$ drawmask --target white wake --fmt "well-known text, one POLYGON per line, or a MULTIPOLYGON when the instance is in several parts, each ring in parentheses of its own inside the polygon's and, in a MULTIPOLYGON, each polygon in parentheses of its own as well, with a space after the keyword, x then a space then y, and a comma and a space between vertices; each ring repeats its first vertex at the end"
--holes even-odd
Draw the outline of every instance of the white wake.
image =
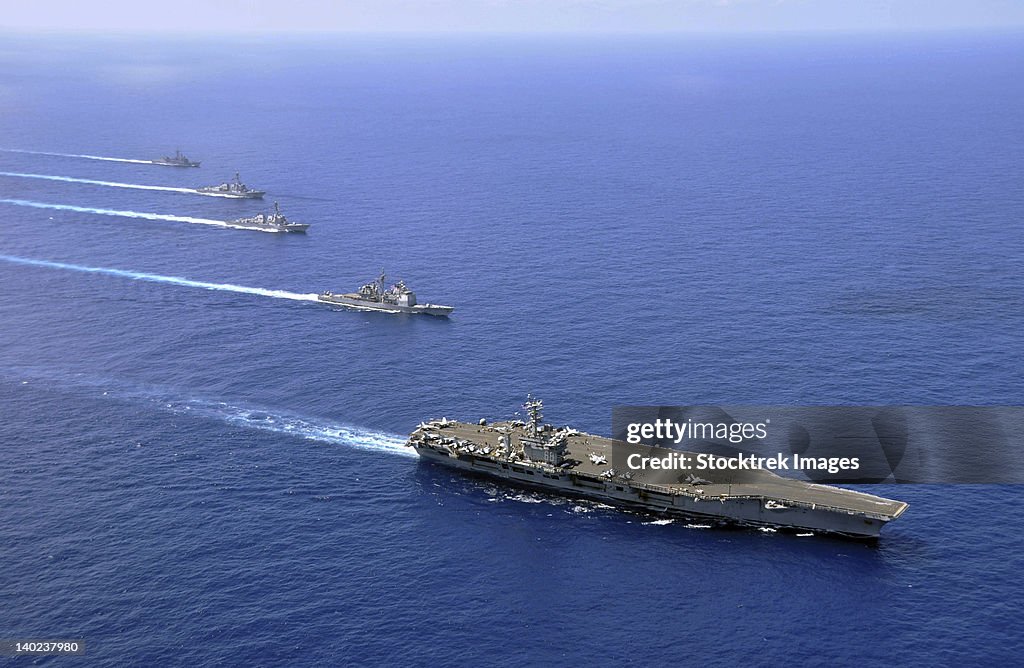
POLYGON ((0 260, 11 263, 32 266, 114 276, 133 280, 137 280, 210 290, 224 291, 299 301, 317 301, 317 293, 299 293, 287 291, 200 281, 179 277, 159 275, 112 268, 94 267, 5 255, 0 255, 0 260))
POLYGON ((197 194, 196 189, 177 187, 161 186, 116 182, 61 176, 14 172, 0 172, 0 176, 74 183, 78 183, 120 188, 157 191, 175 192, 193 194, 197 194))
POLYGON ((91 155, 89 154, 76 154, 18 149, 0 149, 5 152, 63 157, 76 158, 105 161, 142 164, 153 164, 152 160, 143 160, 91 155))
POLYGON ((117 210, 48 203, 16 199, 0 199, 0 203, 43 209, 69 211, 84 213, 140 219, 155 220, 210 225, 222 227, 232 227, 228 222, 194 217, 123 210, 117 210))
POLYGON ((197 415, 221 420, 229 424, 245 428, 301 437, 308 440, 364 449, 411 457, 418 456, 413 449, 405 445, 407 439, 398 435, 352 426, 324 423, 299 416, 268 412, 258 409, 235 406, 225 403, 192 399, 182 402, 171 401, 164 403, 164 408, 175 413, 197 415))

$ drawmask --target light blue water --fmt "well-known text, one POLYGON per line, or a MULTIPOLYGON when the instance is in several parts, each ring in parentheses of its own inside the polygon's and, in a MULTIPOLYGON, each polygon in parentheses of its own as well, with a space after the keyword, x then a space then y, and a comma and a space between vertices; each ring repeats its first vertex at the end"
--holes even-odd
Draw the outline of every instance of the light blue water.
POLYGON ((265 203, 0 175, 0 398, 3 444, 0 456, 0 636, 84 636, 94 664, 308 664, 773 664, 793 660, 846 665, 870 663, 970 664, 1019 658, 1021 492, 1015 487, 890 487, 871 490, 912 503, 876 548, 828 540, 691 529, 572 501, 508 490, 419 464, 399 444, 423 417, 501 417, 514 411, 528 390, 545 398, 551 421, 607 433, 613 404, 762 403, 1021 404, 1022 317, 1024 40, 1008 34, 877 38, 526 40, 425 39, 176 44, 7 37, 0 52, 0 147, 143 160, 181 149, 204 166, 194 169, 0 151, 0 172, 181 188, 220 183, 234 174, 269 193, 265 203), (383 267, 413 285, 422 300, 457 305, 451 321, 345 312, 243 288, 299 295, 354 288, 383 267), (288 217, 313 224, 307 236, 258 234, 184 222, 249 216, 277 199, 288 217))

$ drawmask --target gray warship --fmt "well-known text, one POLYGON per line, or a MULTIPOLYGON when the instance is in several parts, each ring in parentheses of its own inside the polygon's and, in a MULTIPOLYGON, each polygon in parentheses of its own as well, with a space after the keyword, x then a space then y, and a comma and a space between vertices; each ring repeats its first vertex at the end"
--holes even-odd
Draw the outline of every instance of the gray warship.
POLYGON ((357 309, 381 311, 393 313, 414 313, 438 316, 448 316, 455 308, 451 306, 417 303, 416 295, 400 280, 390 287, 385 289, 387 275, 383 271, 376 281, 361 286, 356 293, 335 294, 328 291, 318 294, 318 301, 357 309))
POLYGON ((200 167, 200 162, 190 160, 177 149, 174 156, 167 156, 151 161, 151 164, 179 167, 200 167))
POLYGON ((277 202, 274 202, 274 214, 265 214, 261 213, 256 216, 236 219, 227 223, 229 227, 241 229, 251 229, 265 232, 284 233, 305 233, 308 228, 309 224, 291 222, 281 213, 277 202))
POLYGON ((520 421, 465 423, 444 418, 420 424, 406 443, 424 460, 472 473, 501 479, 514 484, 577 497, 584 497, 647 513, 688 519, 704 526, 747 526, 769 531, 781 530, 801 534, 831 534, 848 538, 876 540, 882 527, 902 514, 909 504, 854 491, 782 477, 768 471, 701 471, 707 479, 690 474, 683 478, 678 470, 617 471, 611 467, 613 445, 618 455, 635 451, 651 458, 681 451, 639 446, 542 423, 542 402, 529 397, 524 405, 529 420, 520 421))
POLYGON ((236 172, 233 180, 214 186, 208 186, 197 188, 195 192, 205 195, 239 199, 262 199, 266 191, 251 189, 240 181, 239 174, 236 172))

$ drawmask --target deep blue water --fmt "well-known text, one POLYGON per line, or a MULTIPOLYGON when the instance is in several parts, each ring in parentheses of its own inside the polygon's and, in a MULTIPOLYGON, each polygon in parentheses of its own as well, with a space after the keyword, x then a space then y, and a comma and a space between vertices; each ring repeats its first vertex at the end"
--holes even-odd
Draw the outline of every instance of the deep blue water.
MULTIPOLYGON (((883 664, 966 665, 1020 660, 1024 494, 1014 486, 894 486, 871 489, 912 504, 875 548, 827 539, 698 529, 471 480, 418 463, 398 446, 422 417, 507 417, 530 391, 546 399, 550 420, 606 434, 615 404, 1022 404, 1024 209, 1024 36, 951 34, 925 37, 555 39, 357 38, 213 43, 6 37, 0 43, 0 147, 147 159, 179 148, 204 164, 198 171, 0 151, 0 171, 171 186, 216 184, 238 171, 293 218, 313 224, 308 236, 280 236, 1 203, 0 255, 304 293, 354 288, 384 268, 411 283, 423 300, 457 305, 451 321, 334 311, 313 303, 0 261, 0 637, 81 636, 94 665, 517 665, 563 663, 602 665, 883 664)), ((2 176, 0 199, 221 219, 256 213, 257 203, 2 176)))

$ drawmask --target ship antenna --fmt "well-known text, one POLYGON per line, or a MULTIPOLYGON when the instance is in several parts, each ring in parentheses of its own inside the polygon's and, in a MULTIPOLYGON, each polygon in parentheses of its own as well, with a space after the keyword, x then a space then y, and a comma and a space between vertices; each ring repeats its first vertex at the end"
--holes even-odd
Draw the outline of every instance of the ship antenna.
POLYGON ((275 216, 279 216, 280 215, 279 210, 279 205, 277 201, 274 202, 275 216))
POLYGON ((542 416, 543 402, 539 399, 534 399, 531 394, 528 394, 526 402, 522 405, 527 412, 529 417, 529 424, 531 432, 535 436, 539 433, 542 426, 543 414, 542 416))

